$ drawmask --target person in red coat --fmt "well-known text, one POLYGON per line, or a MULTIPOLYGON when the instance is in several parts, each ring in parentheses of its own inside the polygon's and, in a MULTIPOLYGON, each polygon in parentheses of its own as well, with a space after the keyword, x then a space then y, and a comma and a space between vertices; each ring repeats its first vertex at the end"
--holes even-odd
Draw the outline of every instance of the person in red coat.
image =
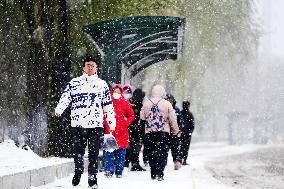
MULTIPOLYGON (((122 96, 123 90, 122 86, 120 84, 116 84, 112 86, 110 91, 111 93, 114 110, 116 118, 116 125, 115 129, 112 133, 116 140, 119 148, 111 152, 106 150, 104 154, 105 166, 105 177, 111 177, 115 172, 116 178, 121 178, 123 173, 126 151, 129 141, 128 126, 134 121, 135 117, 134 112, 131 105, 129 101, 122 96)), ((105 123, 105 134, 110 134, 110 130, 107 122, 103 122, 105 123)))

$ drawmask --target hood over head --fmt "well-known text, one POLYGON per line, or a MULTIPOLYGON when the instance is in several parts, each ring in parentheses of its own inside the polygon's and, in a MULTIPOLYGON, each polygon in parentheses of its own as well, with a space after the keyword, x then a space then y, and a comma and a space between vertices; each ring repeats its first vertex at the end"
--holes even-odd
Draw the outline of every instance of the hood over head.
POLYGON ((129 84, 125 84, 123 87, 124 92, 125 91, 129 91, 127 92, 131 93, 133 92, 132 86, 129 84))
POLYGON ((122 85, 120 84, 115 84, 110 88, 110 92, 112 96, 113 95, 113 91, 115 88, 119 88, 121 92, 121 94, 122 94, 124 90, 123 89, 122 85))
POLYGON ((165 88, 161 85, 155 85, 152 89, 151 97, 156 98, 164 98, 164 97, 166 94, 165 88))
POLYGON ((170 103, 171 101, 171 103, 173 106, 174 108, 176 105, 176 101, 173 95, 169 94, 167 94, 165 98, 166 101, 167 99, 170 103))
POLYGON ((189 101, 183 101, 182 106, 183 106, 183 110, 188 111, 189 111, 190 103, 189 101))
POLYGON ((145 97, 145 92, 142 91, 142 89, 138 88, 136 89, 135 89, 133 93, 133 97, 134 101, 141 102, 142 102, 144 97, 145 97))

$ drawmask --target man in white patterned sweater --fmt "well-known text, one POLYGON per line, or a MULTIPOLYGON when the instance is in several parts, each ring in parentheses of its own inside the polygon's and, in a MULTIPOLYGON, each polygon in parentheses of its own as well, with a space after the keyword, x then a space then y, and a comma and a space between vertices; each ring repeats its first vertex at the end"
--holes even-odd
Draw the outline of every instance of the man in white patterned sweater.
POLYGON ((88 181, 89 187, 93 189, 97 188, 97 179, 96 175, 98 171, 98 157, 100 145, 100 138, 103 134, 104 130, 103 125, 103 119, 106 118, 111 130, 114 130, 116 125, 115 115, 111 97, 107 83, 103 79, 98 78, 97 73, 98 62, 94 56, 87 56, 83 63, 84 74, 82 76, 75 78, 70 81, 65 89, 55 110, 55 114, 58 118, 68 106, 71 102, 71 122, 72 132, 74 136, 74 153, 75 173, 72 181, 72 185, 75 186, 79 184, 84 168, 84 162, 83 158, 87 144, 88 144, 88 155, 89 159, 88 172, 88 181))

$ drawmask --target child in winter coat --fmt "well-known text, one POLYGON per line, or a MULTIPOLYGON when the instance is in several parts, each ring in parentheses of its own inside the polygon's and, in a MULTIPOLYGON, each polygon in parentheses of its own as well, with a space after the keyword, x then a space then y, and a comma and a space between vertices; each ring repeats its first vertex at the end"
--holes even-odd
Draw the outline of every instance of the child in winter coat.
MULTIPOLYGON (((113 174, 115 174, 117 178, 121 178, 123 172, 125 159, 126 151, 129 141, 128 126, 134 121, 135 117, 132 107, 128 100, 122 97, 123 89, 121 85, 117 84, 112 86, 110 91, 112 98, 113 105, 116 118, 116 127, 112 134, 116 140, 119 148, 111 152, 106 150, 104 154, 105 162, 105 177, 112 177, 113 174)), ((110 132, 107 121, 105 124, 105 134, 109 134, 110 132)))

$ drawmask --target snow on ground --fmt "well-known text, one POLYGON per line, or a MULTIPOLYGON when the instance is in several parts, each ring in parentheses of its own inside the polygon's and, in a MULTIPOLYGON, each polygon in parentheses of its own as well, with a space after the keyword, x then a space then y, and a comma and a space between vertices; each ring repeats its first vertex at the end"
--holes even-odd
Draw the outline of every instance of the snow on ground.
MULTIPOLYGON (((161 188, 166 189, 181 188, 204 189, 230 189, 230 187, 223 184, 210 175, 210 174, 204 167, 205 162, 213 158, 223 156, 227 154, 235 154, 250 151, 257 148, 253 146, 241 147, 231 146, 227 146, 221 143, 217 144, 203 143, 198 144, 193 144, 191 152, 190 165, 188 166, 183 166, 179 171, 173 170, 174 166, 170 154, 167 168, 166 166, 164 181, 151 180, 150 177, 149 166, 146 172, 133 172, 126 169, 123 174, 123 178, 105 178, 102 172, 98 174, 98 182, 99 188, 106 189, 123 189, 127 188, 144 189, 152 189, 161 188)), ((39 187, 35 187, 32 189, 55 189, 59 188, 66 189, 72 187, 71 182, 73 174, 68 177, 47 185, 39 187)), ((87 174, 83 174, 80 185, 76 188, 80 189, 87 188, 87 174)))
POLYGON ((191 163, 190 167, 193 185, 194 185, 196 189, 229 189, 233 188, 229 185, 225 185, 220 181, 214 178, 206 168, 205 170, 205 166, 208 161, 221 158, 221 157, 225 157, 229 155, 236 154, 240 154, 248 152, 253 151, 259 148, 259 146, 252 145, 238 146, 229 146, 223 143, 198 143, 192 145, 190 153, 191 154, 190 163, 191 163))
POLYGON ((253 189, 259 188, 272 189, 284 189, 284 145, 274 145, 272 146, 265 146, 265 147, 252 152, 244 153, 245 154, 232 155, 220 158, 207 162, 205 166, 210 172, 212 176, 216 178, 229 185, 232 185, 238 188, 253 189))
MULTIPOLYGON (((98 183, 100 189, 123 189, 127 188, 144 189, 155 189, 159 188, 168 189, 180 188, 203 189, 230 189, 238 187, 241 188, 248 188, 235 182, 235 175, 238 175, 249 178, 251 176, 246 174, 240 175, 240 170, 232 169, 238 166, 241 161, 245 166, 246 160, 250 159, 248 168, 257 173, 263 166, 260 164, 255 164, 254 159, 265 157, 265 162, 271 161, 279 158, 273 156, 273 155, 278 146, 260 146, 254 145, 230 146, 223 143, 194 143, 191 148, 189 161, 190 165, 184 166, 179 170, 173 170, 174 165, 173 164, 171 155, 169 154, 168 166, 166 167, 164 181, 151 180, 150 177, 149 167, 146 167, 147 171, 145 172, 133 172, 126 169, 125 170, 122 178, 105 178, 102 172, 98 174, 98 183), (231 170, 232 179, 227 177, 224 180, 224 173, 226 177, 231 170), (265 154, 272 154, 269 156, 265 156, 265 154), (270 149, 270 151, 265 151, 265 149, 270 149), (263 151, 262 154, 258 152, 263 151), (259 154, 257 155, 250 155, 252 154, 259 154), (224 169, 226 172, 222 172, 224 169)), ((71 161, 70 159, 50 158, 42 158, 31 152, 16 147, 12 141, 5 141, 4 143, 0 143, 0 175, 9 174, 42 167, 49 165, 71 161)), ((30 187, 33 189, 68 189, 72 188, 71 182, 73 174, 72 174, 65 178, 56 180, 55 182, 39 187, 30 187)), ((84 174, 81 179, 81 182, 79 186, 73 188, 81 189, 88 188, 87 179, 87 174, 84 174)), ((270 188, 265 186, 260 186, 259 184, 251 182, 251 188, 255 189, 266 188, 270 188)), ((277 162, 272 165, 281 171, 284 163, 278 166, 277 162)), ((276 153, 277 157, 283 151, 280 151, 276 153)), ((268 174, 262 171, 261 174, 268 174)), ((283 144, 281 149, 284 149, 283 144)))
POLYGON ((42 158, 37 155, 30 150, 26 150, 19 148, 15 145, 14 141, 10 140, 6 140, 2 143, 0 143, 0 176, 6 175, 10 175, 11 174, 25 171, 39 168, 62 163, 73 161, 72 159, 58 158, 52 157, 54 158, 42 158))

